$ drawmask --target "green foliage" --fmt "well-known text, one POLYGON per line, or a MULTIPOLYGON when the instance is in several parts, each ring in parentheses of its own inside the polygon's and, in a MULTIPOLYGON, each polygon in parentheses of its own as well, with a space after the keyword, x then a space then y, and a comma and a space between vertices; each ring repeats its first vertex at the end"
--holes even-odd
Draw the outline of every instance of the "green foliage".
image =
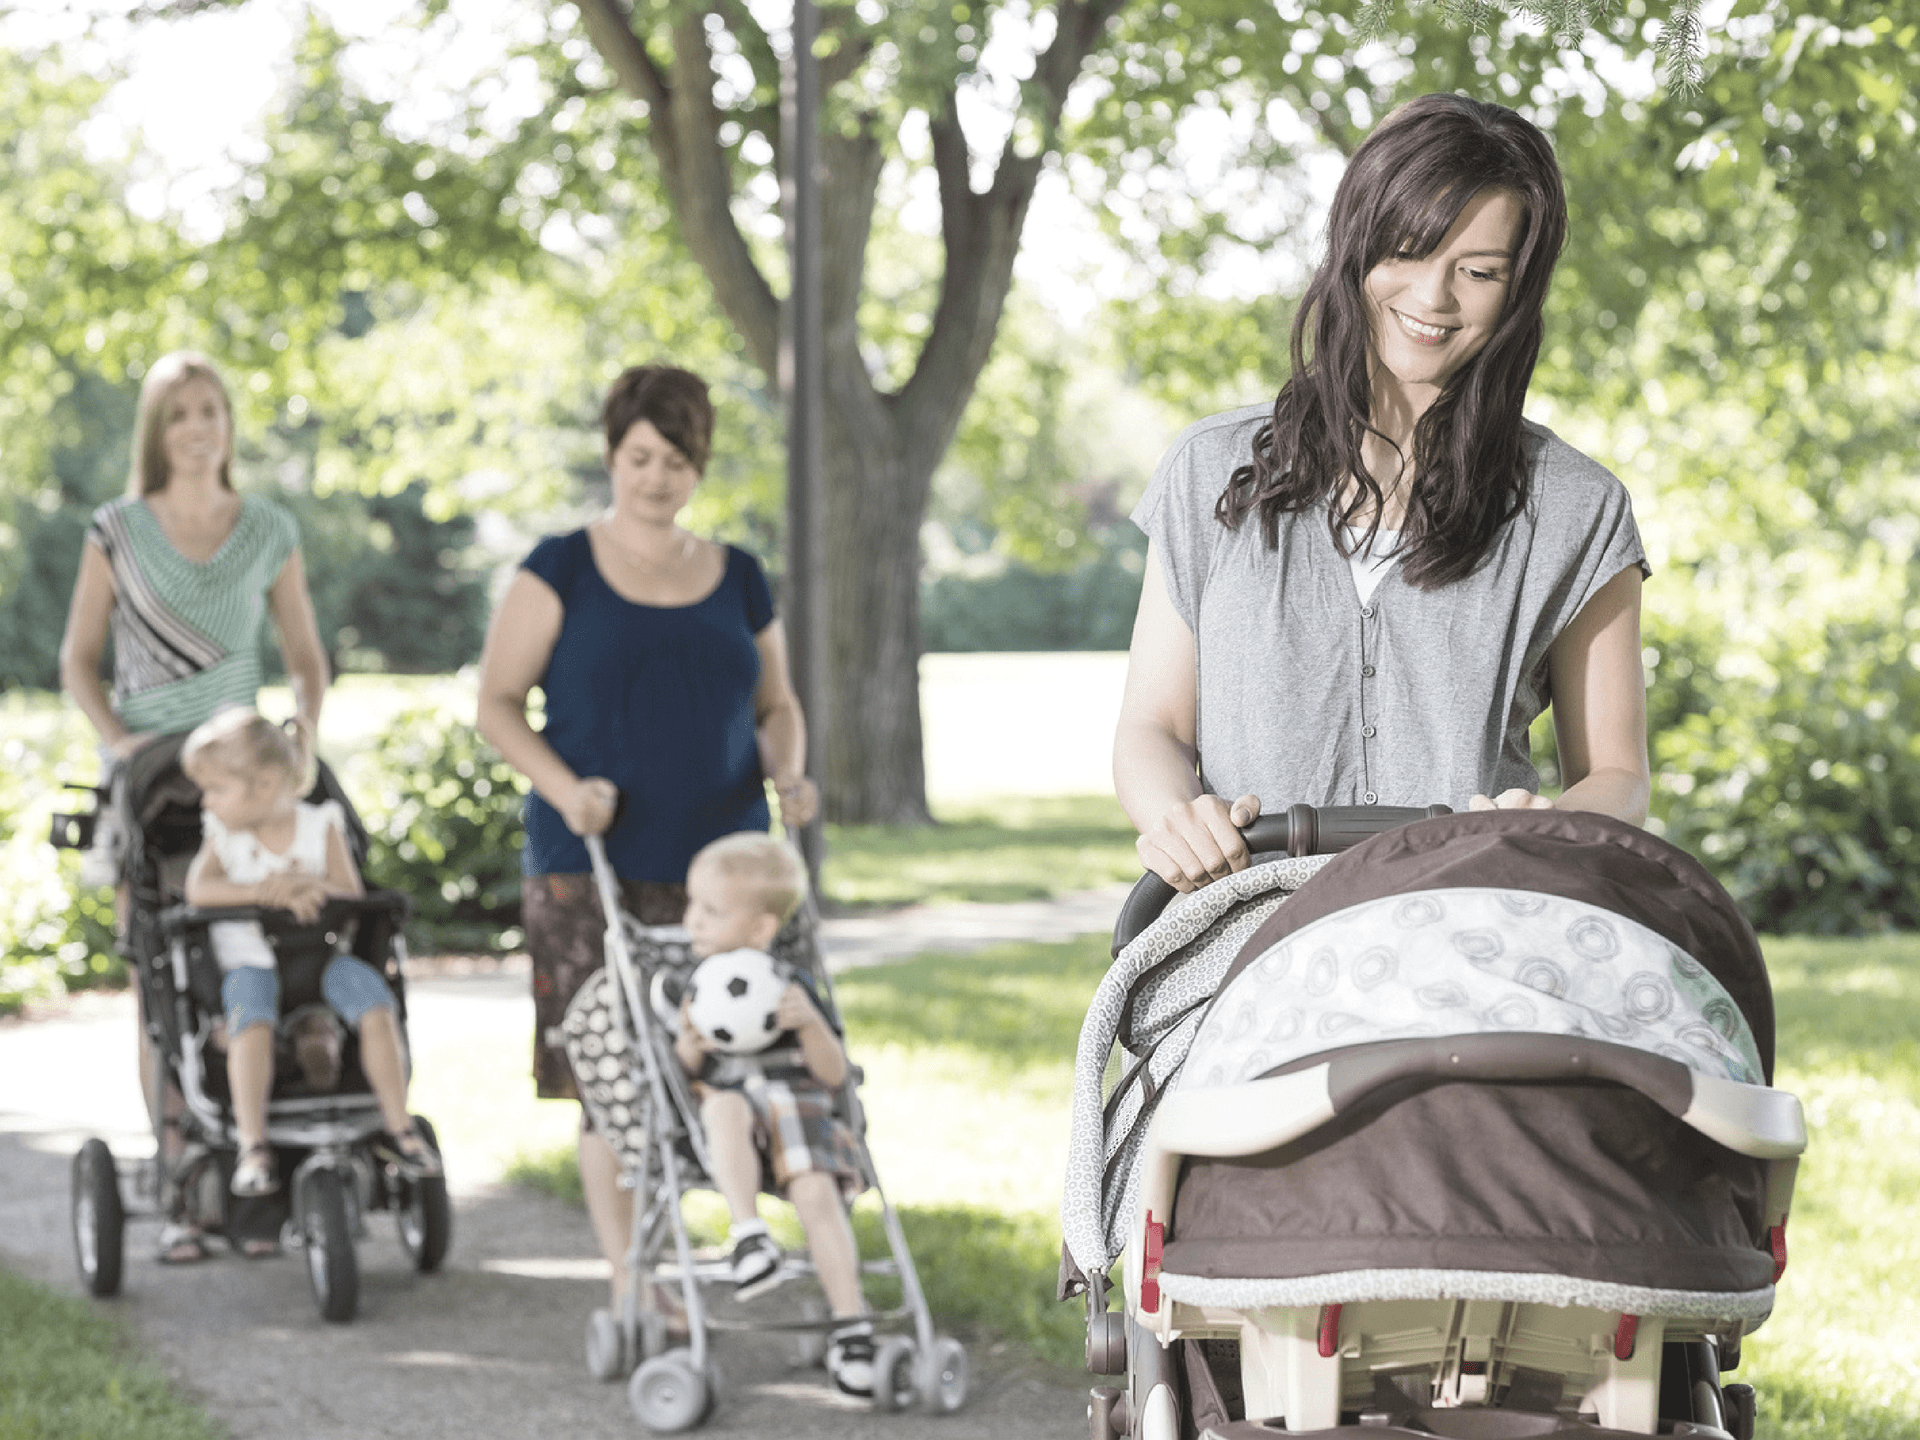
POLYGON ((202 1413, 179 1398, 157 1366, 132 1357, 118 1327, 103 1313, 0 1268, 0 1434, 11 1440, 213 1440, 217 1432, 202 1413))
POLYGON ((1668 839, 1707 860, 1759 929, 1779 932, 1831 934, 1920 929, 1920 878, 1912 863, 1920 805, 1920 665, 1902 627, 1877 620, 1833 623, 1814 644, 1781 645, 1759 655, 1766 677, 1728 683, 1698 662, 1687 662, 1686 698, 1666 697, 1678 714, 1656 733, 1655 755, 1663 792, 1660 813, 1668 839))
POLYGON ((922 638, 928 652, 971 651, 1119 650, 1128 648, 1142 581, 1146 540, 1132 525, 1113 525, 1097 534, 1097 557, 1063 572, 1046 572, 1014 561, 987 575, 950 571, 930 576, 922 585, 922 638))
POLYGON ((376 743, 348 762, 342 780, 369 831, 368 883, 408 893, 414 900, 414 921, 443 946, 509 947, 517 943, 525 781, 481 739, 471 723, 430 707, 416 707, 399 714, 376 743))
POLYGON ((0 1015, 15 1011, 29 1000, 67 991, 120 983, 125 968, 114 948, 113 898, 110 889, 85 889, 78 884, 78 854, 54 851, 48 840, 52 814, 92 809, 91 796, 61 787, 68 781, 90 785, 98 771, 85 722, 52 699, 0 696, 0 869, 9 879, 0 903, 0 1015))

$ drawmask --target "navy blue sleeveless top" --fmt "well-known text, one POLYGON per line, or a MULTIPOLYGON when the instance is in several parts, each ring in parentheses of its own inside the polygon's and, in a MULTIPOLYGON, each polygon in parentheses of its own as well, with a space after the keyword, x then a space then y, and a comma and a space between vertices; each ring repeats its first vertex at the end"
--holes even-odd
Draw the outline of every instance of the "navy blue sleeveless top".
MULTIPOLYGON (((556 591, 565 611, 561 631, 540 683, 546 698, 545 739, 577 775, 607 777, 620 788, 624 804, 606 843, 609 857, 621 879, 681 883, 694 852, 722 834, 744 829, 767 830, 770 821, 756 739, 753 696, 762 672, 754 637, 773 620, 773 603, 763 572, 752 555, 728 545, 722 581, 712 593, 689 606, 661 607, 629 602, 610 588, 595 565, 585 529, 541 540, 522 565, 556 591)), ((584 845, 547 801, 528 795, 523 870, 529 874, 587 872, 590 866, 584 845)))

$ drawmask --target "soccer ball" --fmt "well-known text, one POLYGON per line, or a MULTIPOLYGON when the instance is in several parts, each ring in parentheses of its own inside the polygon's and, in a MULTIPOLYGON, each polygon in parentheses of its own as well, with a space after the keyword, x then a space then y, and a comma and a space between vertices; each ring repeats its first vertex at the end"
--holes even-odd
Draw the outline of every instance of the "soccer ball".
POLYGON ((701 962, 690 977, 689 1019, 699 1033, 720 1050, 735 1054, 751 1054, 766 1048, 781 1031, 775 1013, 789 980, 773 959, 763 951, 743 948, 714 954, 701 962))

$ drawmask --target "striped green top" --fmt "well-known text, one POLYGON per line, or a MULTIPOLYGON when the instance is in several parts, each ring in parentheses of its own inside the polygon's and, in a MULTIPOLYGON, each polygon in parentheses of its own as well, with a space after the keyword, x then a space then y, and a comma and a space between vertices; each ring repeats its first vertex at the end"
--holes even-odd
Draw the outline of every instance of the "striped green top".
POLYGON ((233 532, 209 560, 195 563, 175 549, 144 500, 125 496, 95 510, 86 538, 100 548, 112 567, 115 597, 110 619, 114 653, 113 708, 132 731, 178 732, 193 729, 226 704, 252 705, 261 682, 260 641, 271 588, 300 541, 295 520, 284 508, 265 498, 247 495, 233 532))

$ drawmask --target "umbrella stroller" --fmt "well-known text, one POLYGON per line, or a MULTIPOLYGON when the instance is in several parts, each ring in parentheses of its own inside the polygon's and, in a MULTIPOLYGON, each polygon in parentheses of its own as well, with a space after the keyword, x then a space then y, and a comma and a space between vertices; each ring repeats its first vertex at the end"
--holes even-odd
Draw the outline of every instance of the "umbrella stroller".
POLYGON ((1064 1223, 1063 1289, 1088 1295, 1090 1368, 1126 1379, 1092 1391, 1091 1435, 1246 1440, 1286 1435, 1509 1436, 1751 1436, 1753 1391, 1721 1380, 1772 1308, 1804 1125, 1797 1099, 1773 1088, 1771 991, 1755 937, 1722 888, 1692 859, 1633 826, 1578 811, 1499 811, 1417 820, 1327 859, 1283 816, 1254 843, 1299 853, 1217 882, 1145 924, 1151 904, 1128 907, 1119 959, 1083 1031, 1064 1223), (1116 1035, 1131 1062, 1105 1098, 1100 1079, 1116 1035), (1108 1267, 1124 1253, 1122 1309, 1107 1310, 1108 1267))
MULTIPOLYGON (((584 1105, 597 1131, 612 1143, 635 1199, 627 1288, 620 1313, 597 1309, 588 1321, 587 1368, 599 1380, 629 1375, 629 1402, 645 1427, 672 1434, 702 1424, 718 1400, 718 1374, 711 1355, 711 1332, 729 1330, 791 1331, 801 1361, 816 1364, 826 1351, 825 1307, 795 1322, 718 1319, 707 1306, 702 1287, 732 1283, 726 1259, 696 1256, 679 1202, 686 1190, 712 1187, 711 1168, 690 1081, 675 1057, 671 1030, 680 984, 695 964, 686 932, 678 927, 643 927, 621 910, 618 883, 598 835, 585 841, 607 923, 604 944, 606 967, 583 983, 564 1020, 566 1045, 584 1105), (676 1293, 685 1316, 686 1344, 670 1346, 662 1289, 676 1293)), ((882 1410, 903 1410, 919 1402, 937 1414, 959 1409, 968 1391, 966 1354, 958 1340, 936 1334, 905 1237, 867 1149, 856 1065, 838 1095, 839 1110, 856 1140, 864 1180, 878 1198, 890 1256, 862 1263, 862 1273, 897 1276, 902 1304, 870 1316, 877 1326, 905 1321, 909 1330, 880 1340, 874 1362, 874 1402, 882 1410)), ((832 1017, 838 1013, 816 943, 817 925, 809 899, 774 942, 775 956, 810 974, 832 1017)), ((790 1254, 781 1262, 790 1274, 811 1274, 810 1261, 790 1254)))

